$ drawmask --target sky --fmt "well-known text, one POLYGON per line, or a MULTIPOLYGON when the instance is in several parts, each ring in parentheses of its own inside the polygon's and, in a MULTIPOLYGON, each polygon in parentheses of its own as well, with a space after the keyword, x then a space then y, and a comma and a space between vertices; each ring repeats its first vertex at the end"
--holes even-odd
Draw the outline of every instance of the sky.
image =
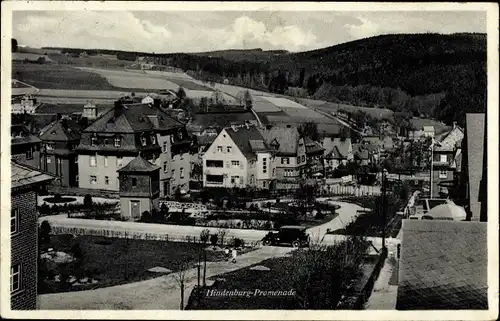
POLYGON ((486 13, 478 11, 381 11, 361 12, 345 11, 341 12, 329 11, 302 12, 282 11, 192 11, 186 12, 176 11, 13 11, 13 37, 17 39, 19 44, 34 47, 64 47, 94 49, 111 49, 131 51, 164 53, 181 52, 197 52, 230 49, 248 49, 261 48, 265 50, 282 49, 294 52, 312 50, 350 41, 383 34, 406 33, 423 33, 427 32, 448 34, 459 32, 486 32, 486 13))

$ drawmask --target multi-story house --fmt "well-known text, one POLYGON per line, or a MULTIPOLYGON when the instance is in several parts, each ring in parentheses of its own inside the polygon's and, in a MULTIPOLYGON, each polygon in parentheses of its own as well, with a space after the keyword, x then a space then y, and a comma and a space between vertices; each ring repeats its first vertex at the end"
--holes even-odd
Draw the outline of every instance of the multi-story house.
POLYGON ((261 130, 262 134, 265 138, 267 143, 275 152, 276 189, 292 189, 298 186, 298 181, 306 176, 305 168, 307 164, 306 153, 306 144, 295 126, 287 125, 285 126, 269 126, 261 130))
POLYGON ((354 159, 353 146, 350 138, 343 139, 341 138, 332 138, 327 137, 323 140, 324 156, 324 163, 325 169, 327 176, 331 173, 341 164, 345 165, 354 159))
POLYGON ((30 133, 30 131, 23 125, 11 125, 11 158, 16 161, 36 168, 40 168, 40 158, 41 140, 37 137, 30 133))
POLYGON ((324 176, 324 157, 323 159, 325 149, 317 142, 313 140, 309 137, 305 137, 303 138, 306 150, 306 160, 307 164, 305 167, 305 173, 307 178, 316 177, 320 177, 324 176))
POLYGON ((142 157, 160 167, 160 192, 161 198, 170 195, 178 189, 183 190, 189 189, 190 150, 191 142, 184 125, 167 114, 160 108, 150 104, 132 103, 126 103, 122 100, 115 102, 115 106, 99 118, 82 132, 80 143, 77 148, 78 154, 79 187, 84 188, 119 191, 119 183, 117 170, 128 164, 140 152, 142 157))
POLYGON ((62 186, 71 187, 79 187, 78 159, 78 155, 75 150, 79 143, 81 127, 79 122, 75 119, 64 116, 64 117, 48 126, 40 137, 42 141, 41 158, 41 166, 42 170, 53 174, 59 177, 59 181, 62 186))
POLYGON ((224 187, 226 188, 237 187, 243 188, 249 186, 264 189, 268 189, 273 188, 273 184, 276 174, 274 166, 274 155, 272 147, 268 145, 261 132, 257 127, 247 125, 247 126, 224 128, 202 156, 203 164, 203 183, 205 187, 224 187))
POLYGON ((54 178, 50 175, 42 172, 33 167, 13 161, 11 163, 11 213, 10 226, 11 248, 10 279, 10 291, 11 295, 10 302, 12 310, 33 310, 37 308, 37 287, 38 233, 37 191, 54 178))
POLYGON ((460 170, 461 158, 461 145, 464 134, 463 130, 459 126, 454 125, 453 129, 440 141, 435 142, 433 146, 432 157, 431 184, 431 198, 442 198, 448 196, 448 189, 444 186, 443 182, 454 182, 459 179, 457 176, 460 170))

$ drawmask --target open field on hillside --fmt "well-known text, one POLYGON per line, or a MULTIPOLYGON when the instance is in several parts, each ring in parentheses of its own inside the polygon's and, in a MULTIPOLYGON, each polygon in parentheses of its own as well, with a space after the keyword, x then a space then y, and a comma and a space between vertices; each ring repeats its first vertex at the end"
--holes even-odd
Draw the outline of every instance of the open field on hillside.
POLYGON ((280 108, 293 108, 302 109, 306 109, 308 108, 295 102, 289 99, 284 98, 280 97, 261 97, 264 99, 268 101, 276 106, 280 108))
MULTIPOLYGON (((115 100, 123 96, 131 94, 131 91, 119 90, 76 90, 54 89, 41 89, 38 96, 43 97, 50 97, 73 98, 83 98, 90 99, 94 98, 99 99, 111 99, 115 100)), ((137 92, 136 90, 135 94, 139 96, 148 94, 148 92, 137 92)))
POLYGON ((373 117, 381 119, 384 118, 390 118, 393 116, 394 112, 388 109, 376 108, 364 107, 342 104, 309 99, 302 98, 298 98, 299 102, 304 105, 311 108, 315 108, 324 112, 330 113, 335 112, 342 109, 348 112, 362 111, 368 114, 373 117))
POLYGON ((258 113, 276 112, 280 112, 282 110, 276 106, 269 101, 260 96, 256 96, 254 97, 253 98, 253 103, 252 108, 258 113))
POLYGON ((42 54, 32 53, 24 53, 14 52, 16 53, 12 53, 12 60, 20 60, 22 61, 26 59, 34 61, 34 60, 38 60, 41 57, 45 59, 45 60, 50 62, 54 61, 49 58, 49 57, 42 54))
POLYGON ((104 77, 97 74, 77 69, 66 65, 44 64, 21 64, 15 63, 12 67, 12 77, 19 80, 41 89, 61 89, 84 90, 111 90, 116 88, 109 84, 104 77))
MULTIPOLYGON (((83 108, 84 104, 78 103, 74 104, 68 103, 70 104, 56 104, 44 103, 35 109, 37 114, 61 114, 65 115, 79 112, 83 112, 83 108)), ((99 113, 103 113, 110 109, 113 105, 108 102, 107 104, 96 104, 99 113)))
POLYGON ((97 67, 102 68, 124 68, 133 65, 135 62, 119 60, 115 56, 105 55, 101 56, 75 57, 67 56, 63 54, 48 54, 49 58, 59 63, 63 64, 67 64, 77 66, 97 67))
POLYGON ((208 86, 204 86, 194 82, 186 79, 176 78, 169 78, 169 82, 170 81, 184 88, 185 89, 192 90, 209 91, 213 91, 213 89, 208 86))

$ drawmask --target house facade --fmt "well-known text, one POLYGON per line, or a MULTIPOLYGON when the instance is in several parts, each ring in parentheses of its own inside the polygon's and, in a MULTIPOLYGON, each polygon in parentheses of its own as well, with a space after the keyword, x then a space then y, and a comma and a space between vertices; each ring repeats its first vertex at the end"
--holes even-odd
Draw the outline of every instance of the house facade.
POLYGON ((238 127, 234 126, 222 130, 210 146, 202 156, 203 166, 203 183, 205 187, 227 187, 225 188, 238 187, 242 188, 249 186, 264 189, 272 188, 273 182, 276 176, 274 155, 272 150, 265 140, 258 128, 251 126, 244 126, 238 127))
POLYGON ((334 138, 326 137, 323 141, 324 155, 324 161, 325 171, 328 177, 340 164, 345 165, 354 159, 353 146, 350 138, 343 139, 341 138, 334 138))
POLYGON ((23 125, 11 125, 11 158, 16 161, 20 163, 28 165, 36 168, 40 168, 40 160, 41 140, 37 137, 30 133, 30 131, 23 125))
POLYGON ((455 126, 441 141, 435 143, 433 149, 431 178, 432 190, 431 198, 446 198, 448 195, 448 189, 442 186, 444 182, 449 182, 454 184, 458 179, 458 173, 460 172, 461 156, 461 146, 464 135, 463 131, 459 126, 455 126))
POLYGON ((119 191, 118 170, 126 165, 136 157, 139 152, 143 158, 161 167, 160 174, 160 189, 162 197, 170 195, 177 188, 188 188, 190 159, 189 152, 191 141, 188 136, 184 125, 171 117, 159 108, 148 104, 133 103, 129 104, 117 101, 114 107, 100 117, 82 132, 79 146, 77 147, 78 157, 79 187, 84 188, 119 191))
POLYGON ((10 275, 10 302, 12 310, 33 310, 37 308, 37 285, 38 235, 37 192, 43 185, 48 184, 53 178, 52 176, 42 172, 33 167, 13 161, 11 163, 11 218, 10 222, 11 252, 10 275))
POLYGON ((78 155, 75 150, 79 143, 80 139, 80 126, 77 120, 68 117, 65 117, 53 123, 47 128, 44 131, 40 138, 42 142, 41 155, 41 168, 45 171, 53 174, 59 178, 58 182, 63 186, 70 187, 79 187, 78 159, 78 155))

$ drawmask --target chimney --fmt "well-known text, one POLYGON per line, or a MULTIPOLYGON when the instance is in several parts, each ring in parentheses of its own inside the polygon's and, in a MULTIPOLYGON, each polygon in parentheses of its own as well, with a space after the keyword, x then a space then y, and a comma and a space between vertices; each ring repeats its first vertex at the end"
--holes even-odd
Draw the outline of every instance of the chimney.
POLYGON ((233 131, 237 132, 238 130, 237 126, 235 124, 231 124, 231 127, 233 131))

